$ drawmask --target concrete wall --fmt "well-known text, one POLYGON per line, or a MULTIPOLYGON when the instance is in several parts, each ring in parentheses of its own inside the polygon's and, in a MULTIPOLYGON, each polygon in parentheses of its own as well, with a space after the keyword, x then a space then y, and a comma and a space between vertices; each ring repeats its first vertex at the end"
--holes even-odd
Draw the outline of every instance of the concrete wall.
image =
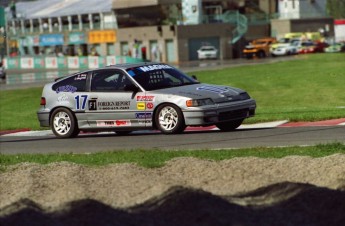
POLYGON ((271 35, 271 29, 269 24, 265 24, 267 25, 250 25, 248 26, 248 30, 244 37, 247 40, 251 40, 266 37, 270 37, 271 35))
POLYGON ((327 35, 330 36, 334 36, 334 22, 333 18, 306 18, 304 19, 279 20, 271 20, 272 32, 274 34, 279 38, 283 36, 285 33, 296 32, 318 32, 321 28, 327 31, 327 35))
POLYGON ((220 56, 219 54, 220 59, 232 59, 232 43, 231 45, 232 32, 234 28, 232 24, 203 24, 201 25, 196 25, 178 26, 177 29, 178 47, 179 51, 178 53, 178 57, 180 61, 187 61, 190 59, 189 52, 189 48, 188 44, 190 39, 195 38, 204 38, 219 37, 219 45, 220 56))
POLYGON ((167 56, 166 54, 165 43, 166 40, 175 40, 175 52, 178 53, 177 45, 177 41, 175 29, 175 26, 165 25, 167 26, 160 26, 138 27, 126 28, 118 29, 117 36, 117 41, 115 44, 115 55, 122 55, 121 50, 121 42, 128 42, 129 47, 133 47, 135 39, 143 43, 142 45, 147 47, 147 59, 152 59, 151 52, 149 48, 150 44, 150 41, 157 41, 159 48, 161 56, 161 61, 166 62, 167 56))
POLYGON ((291 31, 291 25, 290 20, 286 19, 273 19, 275 20, 271 20, 271 33, 272 37, 274 37, 278 38, 278 39, 283 37, 285 33, 290 33, 291 31))
MULTIPOLYGON (((219 37, 219 50, 220 52, 219 59, 232 59, 232 43, 231 45, 232 32, 234 28, 232 24, 201 24, 203 25, 171 26, 168 25, 159 27, 157 26, 144 27, 126 28, 118 29, 117 36, 117 40, 115 46, 115 55, 122 55, 121 50, 121 42, 128 42, 129 47, 133 47, 135 39, 141 42, 143 46, 149 47, 151 41, 157 41, 161 56, 160 61, 167 62, 168 56, 167 57, 166 42, 168 40, 173 40, 176 56, 176 62, 186 61, 190 60, 188 43, 190 39, 197 38, 202 38, 219 37)), ((150 50, 148 48, 147 53, 147 59, 152 59, 150 50)))
POLYGON ((315 32, 319 31, 320 28, 327 30, 328 30, 328 36, 334 36, 334 19, 332 18, 312 18, 308 19, 303 19, 295 20, 291 20, 291 32, 315 32))

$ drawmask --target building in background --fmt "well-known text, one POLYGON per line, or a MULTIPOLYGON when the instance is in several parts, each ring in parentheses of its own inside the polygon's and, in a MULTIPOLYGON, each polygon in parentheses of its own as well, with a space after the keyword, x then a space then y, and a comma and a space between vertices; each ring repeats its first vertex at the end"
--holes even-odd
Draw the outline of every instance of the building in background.
POLYGON ((277 18, 271 21, 272 36, 282 37, 285 33, 296 32, 321 32, 327 37, 334 37, 334 22, 333 18, 327 15, 326 4, 326 0, 278 0, 278 14, 277 18))
POLYGON ((325 0, 160 0, 39 0, 34 1, 18 1, 15 5, 15 15, 8 6, 6 28, 8 35, 7 43, 9 56, 120 56, 127 56, 140 59, 168 62, 178 62, 198 60, 197 51, 201 46, 214 46, 217 50, 217 59, 229 59, 241 57, 241 52, 248 40, 270 36, 279 36, 289 32, 298 32, 317 31, 323 28, 332 36, 333 26, 332 18, 325 17, 325 0))

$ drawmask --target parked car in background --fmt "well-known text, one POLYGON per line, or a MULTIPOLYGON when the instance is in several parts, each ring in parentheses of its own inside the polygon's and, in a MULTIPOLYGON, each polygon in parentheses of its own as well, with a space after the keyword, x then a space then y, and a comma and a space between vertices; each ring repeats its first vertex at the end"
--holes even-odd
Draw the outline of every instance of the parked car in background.
POLYGON ((271 44, 276 43, 276 39, 274 38, 269 37, 267 38, 263 38, 254 40, 248 44, 242 52, 244 57, 248 59, 251 59, 255 57, 262 58, 263 58, 270 55, 270 48, 271 44))
POLYGON ((307 40, 309 41, 300 40, 298 41, 294 41, 293 44, 294 45, 297 47, 299 55, 300 54, 313 53, 317 52, 317 48, 315 43, 313 41, 307 40))
POLYGON ((43 89, 41 99, 41 106, 37 113, 38 119, 42 127, 50 127, 55 135, 60 138, 76 137, 80 131, 113 131, 119 134, 124 135, 136 130, 158 129, 165 134, 174 134, 183 132, 186 126, 205 126, 214 125, 223 131, 232 131, 241 125, 244 119, 255 115, 256 103, 247 92, 238 88, 220 85, 213 85, 201 83, 171 66, 166 64, 147 63, 115 65, 76 73, 59 79, 54 82, 46 84, 43 89))
POLYGON ((345 52, 345 43, 335 43, 330 45, 324 49, 324 52, 329 53, 341 52, 345 52))
POLYGON ((278 43, 272 44, 270 50, 271 55, 274 56, 280 56, 287 55, 298 54, 298 49, 294 44, 293 46, 294 41, 298 41, 300 39, 296 39, 285 38, 278 40, 278 43))
POLYGON ((205 46, 199 47, 201 48, 197 50, 198 55, 198 59, 202 60, 203 59, 217 59, 218 49, 213 46, 207 45, 209 46, 205 46))

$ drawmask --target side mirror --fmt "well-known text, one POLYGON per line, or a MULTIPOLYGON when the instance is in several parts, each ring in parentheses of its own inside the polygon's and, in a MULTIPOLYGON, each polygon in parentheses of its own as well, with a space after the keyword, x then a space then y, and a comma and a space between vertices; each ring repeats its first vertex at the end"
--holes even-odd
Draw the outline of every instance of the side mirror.
POLYGON ((197 81, 198 81, 197 76, 195 75, 190 76, 197 81))

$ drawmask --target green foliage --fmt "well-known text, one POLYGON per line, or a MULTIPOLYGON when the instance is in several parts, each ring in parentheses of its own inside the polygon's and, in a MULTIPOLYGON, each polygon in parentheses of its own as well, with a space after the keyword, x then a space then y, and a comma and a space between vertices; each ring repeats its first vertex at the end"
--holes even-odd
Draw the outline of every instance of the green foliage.
POLYGON ((327 0, 327 8, 328 14, 334 18, 335 19, 344 19, 345 17, 345 0, 327 0))

